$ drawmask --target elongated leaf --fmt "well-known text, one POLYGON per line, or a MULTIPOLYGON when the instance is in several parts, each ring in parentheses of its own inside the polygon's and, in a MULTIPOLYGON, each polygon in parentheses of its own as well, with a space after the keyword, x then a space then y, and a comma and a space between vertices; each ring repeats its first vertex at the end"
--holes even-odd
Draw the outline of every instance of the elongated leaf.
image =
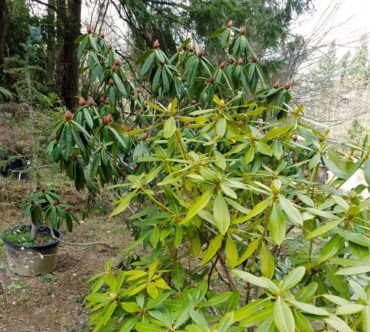
POLYGON ((261 287, 265 289, 277 290, 277 287, 271 280, 264 277, 257 277, 247 272, 239 270, 233 270, 232 273, 245 281, 254 285, 257 286, 261 287))
POLYGON ((231 269, 234 269, 236 266, 238 262, 239 257, 238 256, 238 252, 235 244, 231 236, 228 236, 226 243, 225 251, 226 261, 228 265, 231 269))
POLYGON ((246 216, 239 218, 235 220, 235 223, 242 223, 252 218, 261 213, 268 207, 271 202, 271 199, 269 198, 266 199, 258 203, 246 216))
POLYGON ((185 224, 192 220, 191 219, 207 205, 211 198, 213 194, 213 190, 208 190, 201 196, 196 199, 196 200, 189 210, 184 218, 180 223, 181 224, 185 224))
POLYGON ((290 220, 290 221, 296 225, 301 226, 303 225, 303 218, 301 214, 291 201, 280 195, 279 199, 279 203, 282 210, 286 213, 290 220))
POLYGON ((213 204, 213 214, 215 222, 215 225, 220 232, 220 233, 224 235, 227 231, 229 227, 230 223, 230 216, 227 204, 223 196, 219 193, 216 197, 216 198, 213 204))
POLYGON ((133 191, 122 198, 119 202, 118 206, 113 211, 110 215, 110 217, 112 217, 118 214, 123 212, 128 206, 133 198, 137 195, 136 191, 133 191))
POLYGON ((306 239, 311 239, 319 236, 327 232, 335 227, 340 224, 343 220, 344 219, 337 219, 322 226, 316 229, 310 233, 306 236, 306 239))
POLYGON ((164 138, 168 138, 172 136, 175 133, 176 129, 176 122, 174 117, 171 117, 165 121, 163 133, 164 138))
POLYGON ((329 318, 325 318, 324 321, 338 332, 353 332, 353 330, 342 320, 338 317, 334 316, 330 316, 329 318))
POLYGON ((305 268, 301 266, 302 267, 298 267, 289 272, 289 274, 283 279, 282 288, 285 289, 290 289, 297 285, 303 278, 305 274, 305 268))
POLYGON ((273 318, 275 325, 280 332, 295 332, 295 321, 292 313, 288 305, 279 297, 275 302, 273 313, 273 318))
POLYGON ((270 279, 272 278, 274 274, 275 266, 274 258, 270 250, 267 245, 264 244, 266 243, 262 243, 260 254, 260 265, 261 271, 263 276, 270 279))
POLYGON ((223 239, 223 236, 220 234, 218 235, 210 241, 208 248, 205 251, 203 255, 203 258, 200 264, 201 265, 203 265, 210 261, 221 247, 223 239))
POLYGON ((291 300, 288 301, 294 306, 303 312, 314 315, 323 316, 328 316, 331 314, 325 310, 321 308, 319 308, 313 305, 297 301, 291 300))
POLYGON ((286 232, 286 228, 285 223, 284 216, 282 212, 277 204, 273 204, 270 215, 269 221, 269 225, 272 239, 278 245, 279 245, 284 241, 286 232))

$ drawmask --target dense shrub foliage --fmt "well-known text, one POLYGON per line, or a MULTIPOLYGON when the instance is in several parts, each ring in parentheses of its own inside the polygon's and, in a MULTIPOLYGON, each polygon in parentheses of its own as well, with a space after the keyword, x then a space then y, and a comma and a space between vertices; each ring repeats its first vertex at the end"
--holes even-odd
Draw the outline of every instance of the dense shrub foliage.
POLYGON ((125 69, 106 40, 92 32, 81 37, 79 53, 87 73, 99 94, 94 98, 80 98, 80 106, 74 113, 66 112, 65 117, 56 127, 48 151, 73 180, 80 191, 85 185, 93 192, 106 183, 115 184, 112 188, 121 198, 116 201, 112 216, 120 214, 130 207, 131 216, 126 218, 135 238, 132 244, 125 248, 119 263, 107 262, 104 273, 93 277, 91 290, 87 298, 95 331, 244 331, 250 327, 260 331, 274 331, 289 332, 333 329, 339 331, 370 331, 369 246, 368 200, 363 200, 359 193, 365 188, 359 187, 349 194, 339 191, 340 187, 358 168, 364 168, 366 179, 370 182, 369 146, 366 139, 361 146, 349 143, 335 144, 328 139, 328 134, 316 131, 304 122, 303 106, 291 101, 290 82, 281 87, 278 81, 273 86, 264 80, 263 65, 253 51, 244 27, 237 29, 231 23, 213 35, 221 41, 219 65, 210 63, 205 53, 195 41, 186 40, 171 57, 163 53, 157 41, 138 61, 141 66, 139 79, 125 77, 125 69), (334 175, 325 185, 317 180, 322 165, 331 170, 334 175))

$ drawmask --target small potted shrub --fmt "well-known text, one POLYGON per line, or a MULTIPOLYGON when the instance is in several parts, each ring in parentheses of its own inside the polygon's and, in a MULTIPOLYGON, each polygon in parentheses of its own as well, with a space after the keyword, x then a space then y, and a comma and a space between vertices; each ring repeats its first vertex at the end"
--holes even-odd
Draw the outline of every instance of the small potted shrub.
POLYGON ((63 234, 58 230, 64 222, 66 224, 68 231, 72 231, 73 226, 73 222, 78 220, 70 210, 70 206, 62 203, 60 196, 54 189, 47 189, 42 184, 38 189, 34 190, 26 199, 23 205, 23 217, 31 216, 32 224, 15 226, 6 230, 2 234, 2 239, 6 245, 7 249, 7 257, 9 269, 16 274, 26 276, 33 276, 52 272, 55 269, 57 261, 57 248, 63 234))

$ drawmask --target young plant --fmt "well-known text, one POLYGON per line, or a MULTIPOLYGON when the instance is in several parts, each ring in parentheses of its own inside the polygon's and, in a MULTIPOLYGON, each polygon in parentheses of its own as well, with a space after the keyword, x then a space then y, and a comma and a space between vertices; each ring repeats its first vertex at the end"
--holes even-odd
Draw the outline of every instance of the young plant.
POLYGON ((302 105, 289 106, 291 82, 270 85, 246 35, 246 29, 228 26, 213 35, 221 38, 220 65, 213 65, 195 41, 186 40, 172 57, 165 56, 157 42, 137 62, 142 64, 141 75, 147 80, 146 93, 128 93, 126 87, 136 91, 132 83, 124 79, 123 71, 116 73, 113 50, 92 31, 81 37, 80 54, 93 79, 100 82, 103 103, 96 106, 87 106, 81 101, 80 107, 55 128, 59 139, 50 144, 49 151, 72 178, 76 178, 76 162, 80 163, 84 181, 102 185, 113 181, 115 193, 120 196, 111 217, 123 213, 129 206, 137 211, 127 220, 134 231, 135 241, 126 247, 118 265, 107 263, 105 272, 92 278, 92 287, 88 299, 94 331, 244 331, 249 328, 264 331, 290 332, 332 328, 339 331, 369 331, 370 309, 367 299, 370 289, 367 274, 370 270, 369 260, 368 217, 370 199, 363 200, 359 194, 365 189, 361 185, 349 195, 338 190, 357 170, 363 169, 368 186, 370 182, 370 147, 366 138, 361 145, 346 142, 338 144, 306 123, 302 105), (316 181, 323 165, 335 175, 326 184, 316 181), (132 120, 124 103, 139 111, 132 120))
POLYGON ((26 217, 30 216, 32 223, 30 240, 35 240, 38 234, 39 229, 41 226, 48 227, 52 230, 54 229, 58 229, 65 223, 69 232, 73 230, 73 222, 79 222, 71 210, 72 206, 62 203, 60 195, 54 189, 48 189, 42 184, 39 189, 34 190, 26 199, 25 203, 23 205, 23 216, 26 217))

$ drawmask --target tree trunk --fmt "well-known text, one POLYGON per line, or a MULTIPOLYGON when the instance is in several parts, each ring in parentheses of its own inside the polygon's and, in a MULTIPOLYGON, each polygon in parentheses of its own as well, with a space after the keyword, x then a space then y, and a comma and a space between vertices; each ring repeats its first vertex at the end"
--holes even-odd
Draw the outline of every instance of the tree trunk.
POLYGON ((68 109, 73 109, 76 104, 78 92, 79 80, 79 71, 77 55, 76 56, 77 46, 74 41, 80 36, 81 12, 81 0, 58 0, 57 5, 57 42, 60 49, 57 64, 57 74, 56 81, 60 95, 68 109))
POLYGON ((9 13, 7 5, 6 0, 0 0, 0 67, 3 65, 4 59, 6 55, 6 37, 8 29, 9 23, 9 13))

